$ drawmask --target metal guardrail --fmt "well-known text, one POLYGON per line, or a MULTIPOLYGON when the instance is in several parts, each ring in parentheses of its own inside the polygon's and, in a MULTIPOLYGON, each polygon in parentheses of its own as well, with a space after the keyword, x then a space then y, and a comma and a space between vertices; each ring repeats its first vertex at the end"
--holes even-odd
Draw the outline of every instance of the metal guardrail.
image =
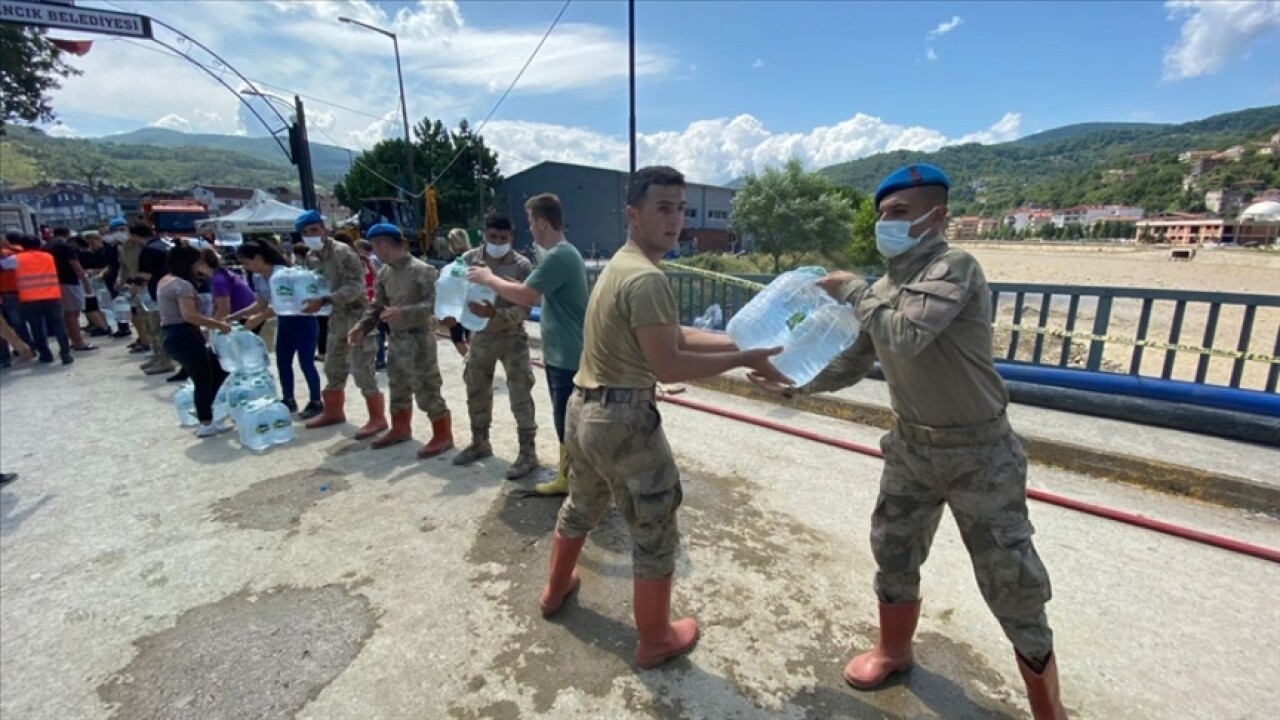
MULTIPOLYGON (((1007 361, 1183 381, 1276 393, 1280 379, 1280 296, 1133 288, 1015 283, 990 283, 996 358, 1007 361)), ((720 305, 725 323, 748 303, 757 292, 750 284, 767 285, 775 276, 766 274, 733 274, 734 281, 689 272, 667 272, 676 295, 681 324, 690 324, 712 304, 720 305)), ((601 268, 587 268, 589 287, 593 288, 601 268)))

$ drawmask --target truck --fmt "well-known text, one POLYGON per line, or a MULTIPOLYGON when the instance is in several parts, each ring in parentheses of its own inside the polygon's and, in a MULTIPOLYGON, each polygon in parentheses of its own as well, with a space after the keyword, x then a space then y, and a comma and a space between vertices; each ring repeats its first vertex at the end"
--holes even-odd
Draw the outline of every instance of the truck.
POLYGON ((34 209, 27 205, 19 203, 5 203, 0 205, 0 233, 16 232, 25 235, 36 235, 38 231, 38 225, 34 209))
POLYGON ((190 238, 198 236, 196 226, 199 221, 209 218, 208 206, 204 203, 187 199, 156 199, 144 201, 142 205, 143 218, 161 237, 178 238, 190 238))
POLYGON ((415 254, 419 254, 424 257, 430 256, 433 250, 435 234, 439 226, 436 191, 432 186, 424 194, 422 200, 422 212, 423 226, 416 228, 417 222, 413 215, 413 208, 404 199, 392 197, 373 197, 361 199, 358 213, 360 228, 362 234, 375 224, 382 223, 389 223, 400 227, 415 254))

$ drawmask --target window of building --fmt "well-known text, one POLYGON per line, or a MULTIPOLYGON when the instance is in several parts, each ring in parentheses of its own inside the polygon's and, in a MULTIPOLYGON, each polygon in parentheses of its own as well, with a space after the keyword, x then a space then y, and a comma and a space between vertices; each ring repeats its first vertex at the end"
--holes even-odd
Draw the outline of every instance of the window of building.
POLYGON ((698 216, 698 212, 697 208, 687 207, 685 213, 685 217, 691 219, 696 219, 698 216))
POLYGON ((727 220, 729 216, 728 211, 722 210, 709 210, 706 216, 710 219, 719 220, 727 220))

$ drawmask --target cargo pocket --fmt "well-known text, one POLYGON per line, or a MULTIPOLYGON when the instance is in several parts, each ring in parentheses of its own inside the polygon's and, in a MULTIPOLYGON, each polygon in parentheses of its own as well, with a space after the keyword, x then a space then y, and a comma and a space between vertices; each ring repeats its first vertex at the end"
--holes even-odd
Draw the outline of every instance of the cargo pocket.
POLYGON ((1031 541, 1034 529, 1029 519, 1022 519, 1010 524, 993 528, 992 532, 997 547, 998 567, 991 568, 994 596, 1004 599, 1000 604, 1005 605, 1007 610, 1015 613, 1036 609, 1051 598, 1051 589, 1048 574, 1031 541))
POLYGON ((632 520, 637 527, 660 527, 668 523, 682 503, 683 493, 679 480, 679 473, 673 461, 668 459, 660 465, 644 472, 630 474, 622 479, 630 498, 632 520))

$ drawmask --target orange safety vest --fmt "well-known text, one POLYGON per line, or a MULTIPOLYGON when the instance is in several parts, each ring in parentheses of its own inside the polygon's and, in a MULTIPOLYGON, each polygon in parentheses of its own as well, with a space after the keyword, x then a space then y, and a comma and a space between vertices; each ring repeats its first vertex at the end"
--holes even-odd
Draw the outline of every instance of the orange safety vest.
MULTIPOLYGON (((0 269, 0 293, 17 293, 17 287, 16 270, 10 270, 0 269)), ((0 260, 16 255, 12 250, 0 250, 0 260)))
POLYGON ((59 284, 54 259, 49 253, 41 251, 27 251, 17 255, 18 266, 16 271, 17 279, 17 291, 21 303, 61 299, 61 288, 59 284))

